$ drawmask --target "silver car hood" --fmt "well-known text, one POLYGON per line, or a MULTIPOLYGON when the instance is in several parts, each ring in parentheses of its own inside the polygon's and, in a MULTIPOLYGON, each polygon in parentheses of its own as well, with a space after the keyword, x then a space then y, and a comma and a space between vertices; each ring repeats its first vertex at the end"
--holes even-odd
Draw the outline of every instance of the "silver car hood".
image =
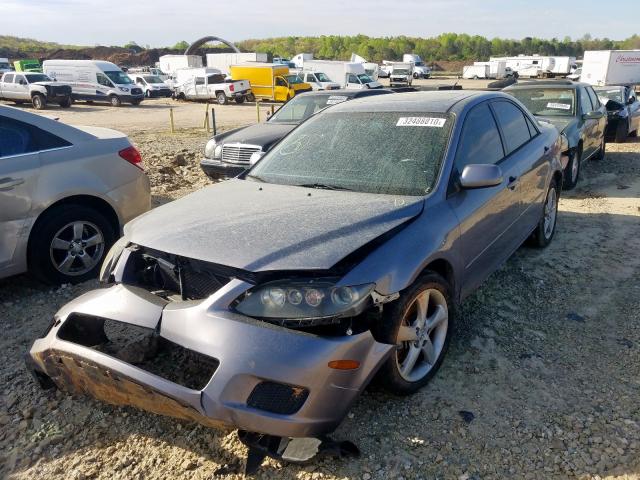
POLYGON ((229 180, 201 190, 142 215, 125 226, 125 234, 131 242, 161 251, 254 272, 276 270, 326 270, 360 247, 421 213, 423 206, 423 198, 313 189, 240 180, 229 180))

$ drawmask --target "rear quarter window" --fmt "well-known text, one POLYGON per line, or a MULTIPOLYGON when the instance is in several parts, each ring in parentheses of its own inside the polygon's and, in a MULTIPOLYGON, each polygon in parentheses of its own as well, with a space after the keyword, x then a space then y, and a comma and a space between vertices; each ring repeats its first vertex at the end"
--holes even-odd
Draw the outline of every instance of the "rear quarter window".
POLYGON ((71 146, 71 143, 63 139, 44 130, 27 123, 8 117, 0 115, 0 158, 11 156, 31 153, 63 147, 71 146))
POLYGON ((494 101, 492 105, 503 133, 504 140, 506 145, 507 153, 512 152, 529 141, 531 137, 530 131, 524 114, 520 109, 510 102, 506 101, 494 101))

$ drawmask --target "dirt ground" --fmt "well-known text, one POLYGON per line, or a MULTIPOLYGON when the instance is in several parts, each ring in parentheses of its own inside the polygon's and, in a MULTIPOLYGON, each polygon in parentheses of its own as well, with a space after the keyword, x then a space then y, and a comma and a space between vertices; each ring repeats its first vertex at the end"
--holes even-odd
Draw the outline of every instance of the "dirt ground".
MULTIPOLYGON (((640 140, 631 138, 628 143, 607 145, 605 160, 585 163, 578 189, 562 195, 557 232, 552 244, 544 251, 523 247, 462 306, 450 350, 441 370, 429 386, 415 396, 396 398, 374 389, 367 389, 333 437, 352 440, 363 453, 359 460, 317 460, 303 467, 268 460, 257 478, 308 479, 396 479, 601 478, 640 479, 640 140)), ((233 431, 221 431, 55 392, 40 390, 25 370, 22 357, 59 307, 78 295, 97 286, 96 281, 51 289, 23 275, 0 281, 0 375, 2 387, 0 402, 0 475, 13 479, 84 479, 243 478, 238 473, 246 453, 233 431)), ((75 107, 60 114, 64 121, 116 127, 128 133, 141 150, 151 178, 155 205, 171 200, 209 183, 196 165, 207 137, 203 130, 190 129, 174 135, 166 134, 166 108, 162 100, 145 109, 98 107, 75 107)), ((251 122, 256 107, 231 105, 220 109, 220 123, 226 126, 251 122)), ((184 104, 184 125, 197 126, 200 104, 184 104)))

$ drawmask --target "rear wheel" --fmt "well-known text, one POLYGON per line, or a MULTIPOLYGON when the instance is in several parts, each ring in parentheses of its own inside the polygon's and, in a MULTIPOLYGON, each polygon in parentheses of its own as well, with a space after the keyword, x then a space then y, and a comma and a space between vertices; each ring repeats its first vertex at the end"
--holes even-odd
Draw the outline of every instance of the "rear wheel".
POLYGON ((39 220, 31 235, 28 248, 29 268, 38 277, 48 283, 58 284, 63 283, 77 283, 97 276, 103 258, 115 239, 115 234, 110 223, 99 211, 88 207, 72 204, 54 207, 39 220))
POLYGON ((220 92, 216 94, 217 103, 220 105, 225 105, 228 103, 228 99, 225 93, 224 92, 220 92))
POLYGON ((252 93, 250 93, 246 95, 246 100, 250 102, 254 102, 256 99, 254 94, 252 93))
POLYGON ((109 99, 111 106, 115 107, 119 107, 123 104, 122 103, 120 99, 117 95, 111 95, 109 98, 109 99))
POLYGON ((241 96, 239 96, 235 98, 235 100, 237 104, 240 104, 244 103, 245 99, 245 97, 241 96))
POLYGON ((558 200, 558 194, 556 182, 554 180, 549 188, 546 198, 541 218, 533 235, 533 245, 539 248, 543 248, 549 245, 555 232, 557 216, 558 200))
POLYGON ((72 101, 71 97, 67 97, 59 103, 60 107, 64 108, 68 108, 71 107, 72 103, 72 101))
POLYGON ((581 158, 582 153, 581 148, 576 148, 570 155, 569 161, 564 172, 563 188, 566 190, 570 190, 576 187, 579 178, 581 158))
POLYGON ((617 143, 621 143, 625 142, 628 135, 628 132, 629 126, 627 121, 620 121, 617 126, 615 134, 615 142, 617 143))
POLYGON ((37 93, 32 96, 32 104, 35 109, 40 110, 45 109, 46 107, 46 102, 47 104, 45 97, 41 94, 37 93))
POLYGON ((135 106, 141 105, 139 104, 143 101, 141 100, 134 100, 130 103, 135 106))
POLYGON ((427 384, 440 367, 450 340, 454 316, 451 300, 451 288, 441 276, 432 272, 427 272, 412 286, 402 293, 401 297, 386 309, 378 334, 378 341, 396 345, 396 349, 383 365, 380 370, 377 378, 384 388, 395 394, 405 395, 414 393, 427 384))

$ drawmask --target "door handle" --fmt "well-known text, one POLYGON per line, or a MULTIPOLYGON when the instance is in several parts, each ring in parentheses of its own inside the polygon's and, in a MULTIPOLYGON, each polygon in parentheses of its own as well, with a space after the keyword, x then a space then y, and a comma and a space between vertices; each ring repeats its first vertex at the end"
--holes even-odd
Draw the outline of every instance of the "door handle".
POLYGON ((545 153, 549 151, 550 147, 548 146, 544 146, 544 151, 545 153))
POLYGON ((5 177, 0 179, 0 191, 7 191, 12 189, 16 186, 20 185, 24 183, 24 179, 22 178, 17 178, 5 177))
POLYGON ((508 180, 509 180, 509 182, 507 186, 510 190, 515 190, 515 189, 518 185, 518 178, 514 176, 510 176, 508 180))

